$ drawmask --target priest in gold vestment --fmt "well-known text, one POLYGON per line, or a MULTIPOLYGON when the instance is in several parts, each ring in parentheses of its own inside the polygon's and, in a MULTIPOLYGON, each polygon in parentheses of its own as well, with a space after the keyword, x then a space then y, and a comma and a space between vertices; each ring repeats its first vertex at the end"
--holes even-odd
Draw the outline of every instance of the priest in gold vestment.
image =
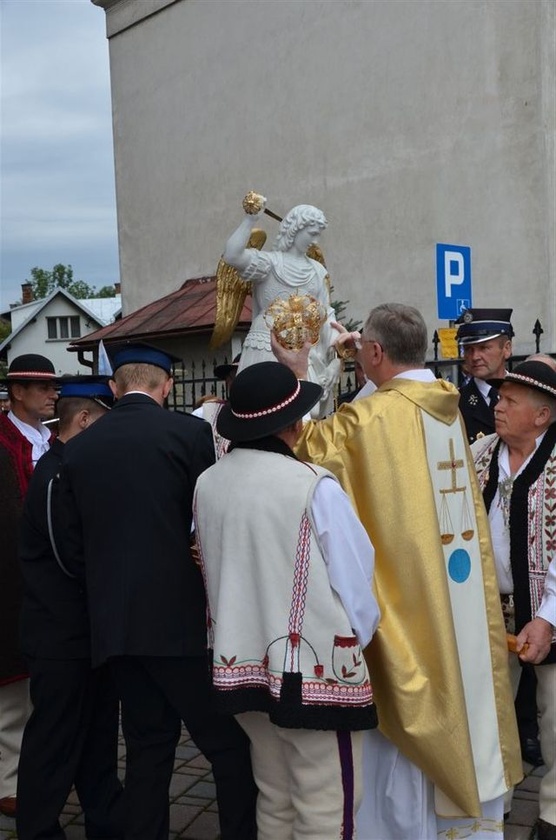
MULTIPOLYGON (((365 754, 366 790, 358 821, 358 840, 431 840, 462 837, 503 839, 503 794, 523 777, 508 668, 506 638, 496 581, 488 523, 458 408, 458 389, 424 369, 428 330, 418 310, 401 304, 382 304, 371 311, 358 341, 358 356, 367 377, 378 387, 374 394, 341 406, 338 412, 324 420, 307 422, 295 453, 336 473, 368 532, 376 552, 375 587, 383 618, 366 655, 374 689, 381 733, 368 737, 365 754)), ((276 356, 304 379, 306 348, 297 354, 273 344, 276 356)), ((360 336, 345 333, 337 340, 347 346, 360 336)))

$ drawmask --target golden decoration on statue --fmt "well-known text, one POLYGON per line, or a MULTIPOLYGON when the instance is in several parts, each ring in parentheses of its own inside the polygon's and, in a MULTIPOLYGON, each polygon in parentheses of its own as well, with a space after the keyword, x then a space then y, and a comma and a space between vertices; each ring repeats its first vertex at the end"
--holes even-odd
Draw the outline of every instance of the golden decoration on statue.
POLYGON ((249 191, 243 200, 242 205, 245 212, 250 215, 254 215, 260 212, 264 205, 265 201, 265 197, 253 191, 249 191))
POLYGON ((352 342, 349 344, 337 343, 334 345, 338 357, 344 361, 350 361, 356 358, 358 349, 352 342))
POLYGON ((276 298, 267 308, 264 314, 265 322, 274 333, 279 343, 287 349, 300 350, 307 340, 314 346, 318 343, 320 330, 326 319, 326 312, 324 307, 314 296, 293 294, 286 298, 276 298))
MULTIPOLYGON (((251 293, 251 284, 240 277, 236 269, 229 265, 221 258, 216 271, 217 282, 216 301, 216 315, 214 328, 210 343, 212 349, 216 348, 231 339, 240 317, 247 295, 251 293)), ((253 228, 246 247, 261 250, 266 240, 266 232, 257 228, 253 228)))

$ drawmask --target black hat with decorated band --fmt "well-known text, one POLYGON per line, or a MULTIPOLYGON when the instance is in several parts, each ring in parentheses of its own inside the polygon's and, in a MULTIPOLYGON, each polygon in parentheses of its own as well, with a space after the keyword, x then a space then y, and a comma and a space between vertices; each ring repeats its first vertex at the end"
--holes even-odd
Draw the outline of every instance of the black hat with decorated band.
POLYGON ((504 336, 511 340, 514 334, 511 322, 512 309, 471 308, 463 312, 456 322, 458 326, 457 337, 458 343, 464 347, 471 344, 475 344, 493 339, 500 336, 504 336))
POLYGON ((240 442, 259 439, 279 432, 303 417, 313 407, 323 394, 323 389, 315 383, 297 379, 293 372, 286 366, 278 362, 267 361, 251 365, 238 374, 231 385, 228 403, 223 406, 218 415, 216 423, 218 433, 232 442, 240 442))
POLYGON ((56 373, 53 363, 47 358, 39 354, 23 354, 14 358, 10 364, 6 376, 0 379, 2 383, 16 382, 20 383, 25 382, 50 381, 56 382, 59 378, 56 373))
POLYGON ((516 384, 531 388, 549 396, 556 400, 556 371, 552 369, 550 365, 544 362, 531 360, 532 361, 525 361, 515 366, 512 371, 507 373, 503 379, 498 379, 488 380, 489 384, 496 388, 500 388, 505 384, 512 382, 516 384))

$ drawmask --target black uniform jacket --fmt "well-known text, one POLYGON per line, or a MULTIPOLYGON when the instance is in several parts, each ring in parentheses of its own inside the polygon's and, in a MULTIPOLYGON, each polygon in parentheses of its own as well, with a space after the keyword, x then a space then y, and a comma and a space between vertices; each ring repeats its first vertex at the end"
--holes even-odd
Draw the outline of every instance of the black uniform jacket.
POLYGON ((190 415, 165 410, 147 395, 134 393, 122 397, 108 414, 67 443, 59 490, 61 519, 56 523, 65 562, 85 578, 90 617, 93 666, 112 656, 135 655, 162 657, 204 655, 206 647, 205 597, 201 574, 190 553, 193 491, 198 475, 214 462, 214 447, 210 424, 190 415))
POLYGON ((477 387, 473 377, 469 382, 460 389, 460 395, 459 408, 463 416, 469 443, 472 443, 479 438, 491 434, 495 432, 494 410, 488 404, 477 387))
POLYGON ((47 494, 49 483, 59 472, 65 447, 61 441, 55 440, 50 449, 38 462, 30 482, 24 505, 19 544, 19 559, 24 581, 24 591, 20 627, 21 652, 34 657, 60 660, 88 658, 90 654, 89 627, 84 590, 81 582, 68 576, 58 564, 50 542, 47 521, 47 494))

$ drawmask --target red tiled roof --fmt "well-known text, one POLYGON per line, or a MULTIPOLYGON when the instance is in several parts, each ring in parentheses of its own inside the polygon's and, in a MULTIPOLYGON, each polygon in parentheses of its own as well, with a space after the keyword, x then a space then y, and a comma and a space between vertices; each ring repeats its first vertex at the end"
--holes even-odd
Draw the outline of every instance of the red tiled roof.
MULTIPOLYGON (((95 346, 101 339, 106 343, 131 337, 141 340, 188 334, 212 332, 216 315, 216 276, 188 279, 181 288, 131 313, 124 318, 72 342, 72 347, 83 349, 95 346)), ((237 326, 248 328, 251 322, 251 299, 247 297, 237 326)))

